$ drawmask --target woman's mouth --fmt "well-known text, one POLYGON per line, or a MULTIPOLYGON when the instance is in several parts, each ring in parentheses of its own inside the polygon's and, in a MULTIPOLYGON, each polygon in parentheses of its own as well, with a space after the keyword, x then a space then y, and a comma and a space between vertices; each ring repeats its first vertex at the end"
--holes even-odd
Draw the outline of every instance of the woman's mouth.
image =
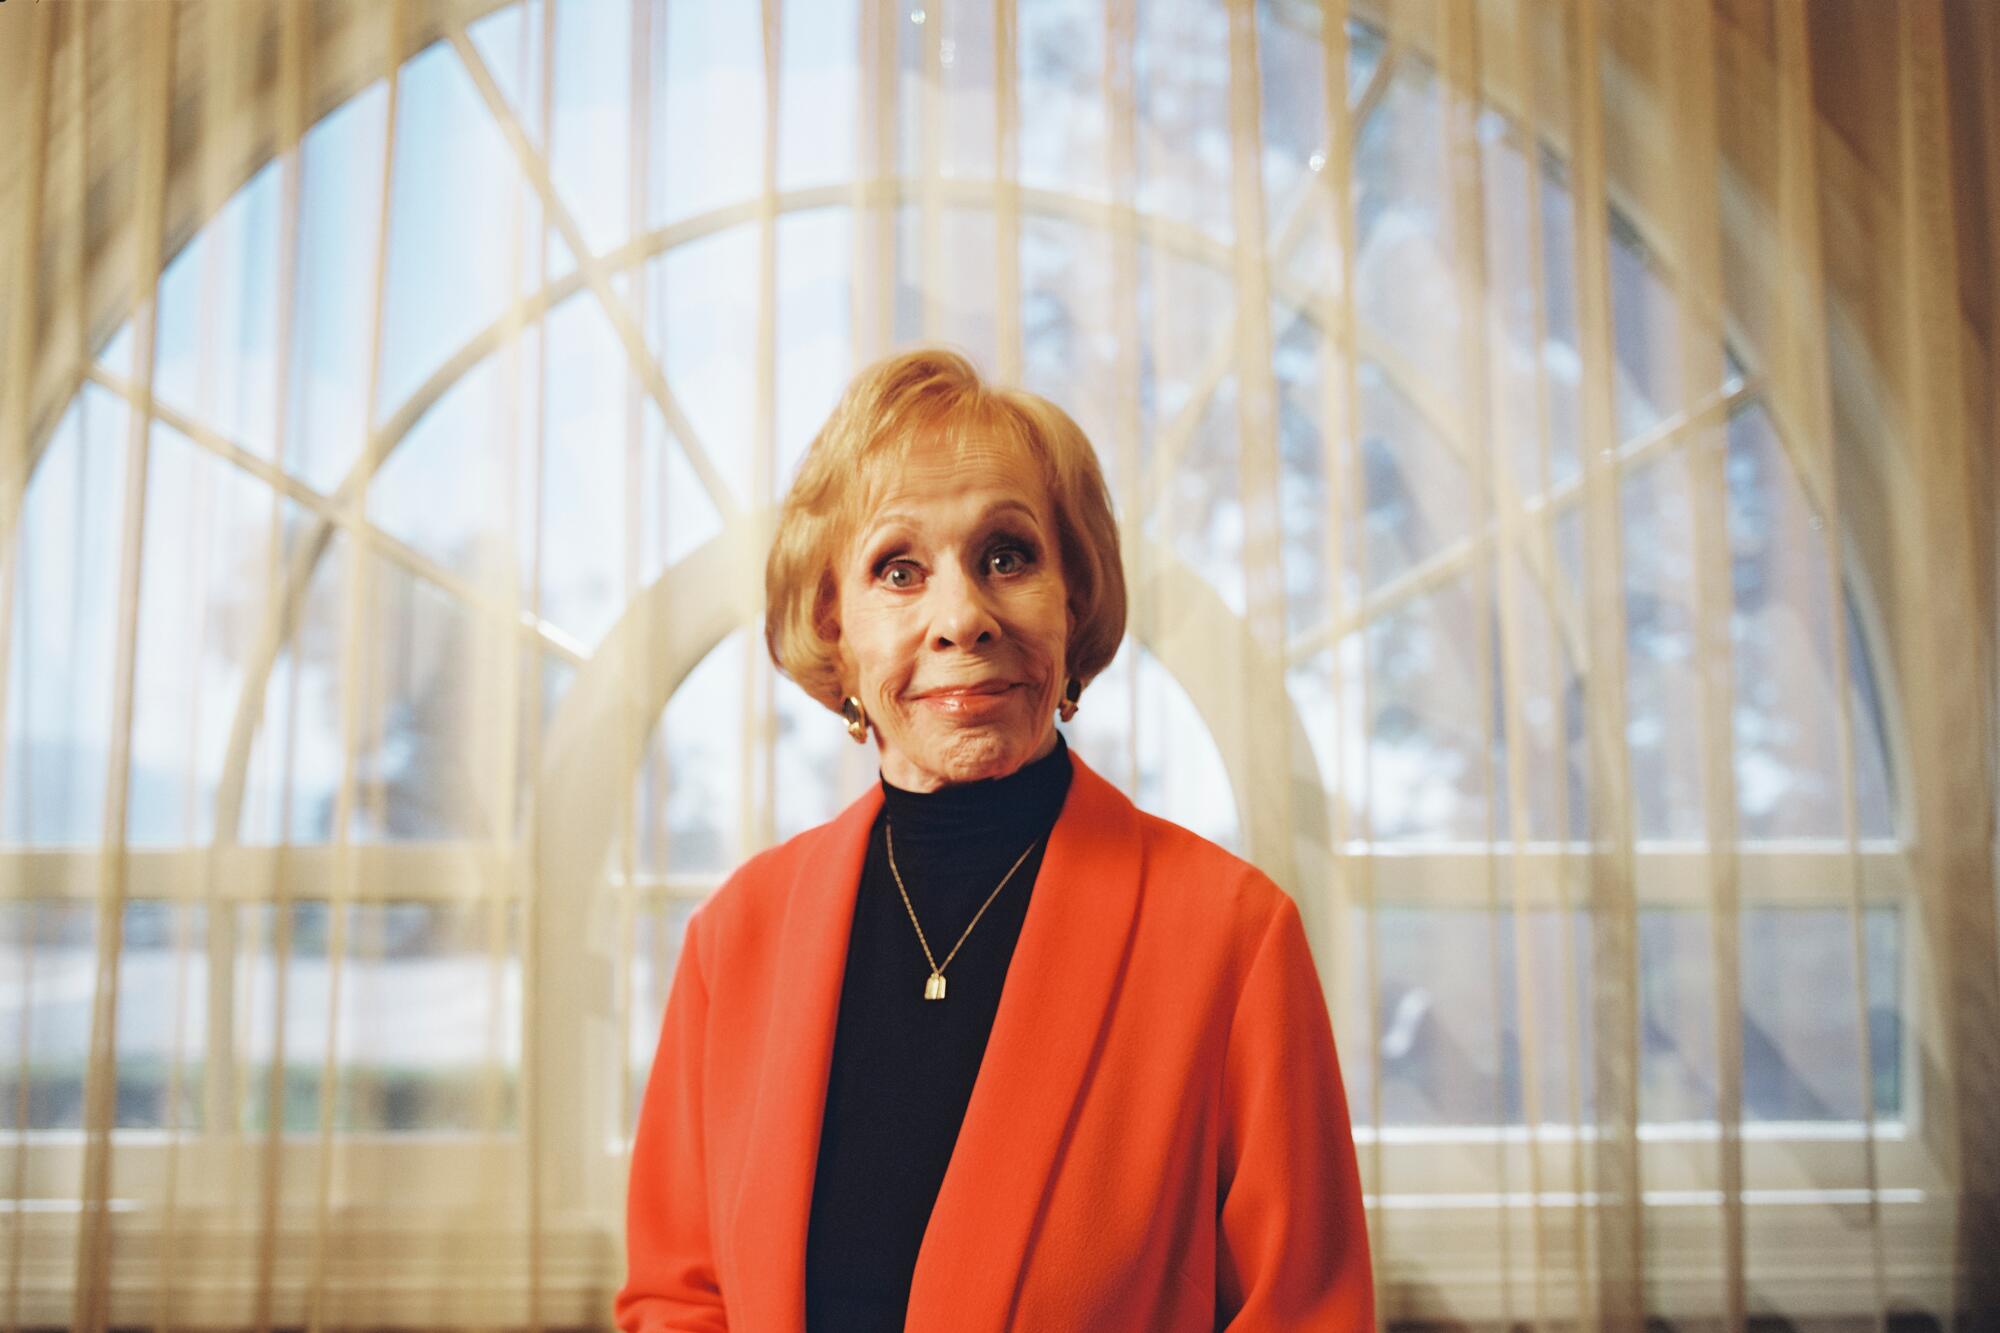
POLYGON ((1016 685, 988 686, 932 691, 920 697, 918 702, 944 716, 962 719, 981 717, 1003 710, 1010 704, 1016 685))

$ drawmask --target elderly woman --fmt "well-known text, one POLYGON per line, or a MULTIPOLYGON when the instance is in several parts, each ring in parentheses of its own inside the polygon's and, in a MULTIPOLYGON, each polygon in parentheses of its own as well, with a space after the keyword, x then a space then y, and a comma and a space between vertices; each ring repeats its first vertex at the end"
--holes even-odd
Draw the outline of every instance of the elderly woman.
POLYGON ((786 501, 767 569, 767 642, 778 667, 878 748, 880 781, 832 820, 749 859, 689 920, 640 1117, 628 1201, 628 1278, 614 1305, 623 1330, 1370 1330, 1374 1324, 1370 1263, 1350 1124, 1325 1002, 1295 903, 1257 868, 1179 826, 1146 814, 1072 752, 1057 729, 1122 640, 1126 600, 1115 523, 1091 446, 1069 416, 1037 395, 987 387, 957 354, 926 349, 883 360, 857 377, 814 442, 786 501))

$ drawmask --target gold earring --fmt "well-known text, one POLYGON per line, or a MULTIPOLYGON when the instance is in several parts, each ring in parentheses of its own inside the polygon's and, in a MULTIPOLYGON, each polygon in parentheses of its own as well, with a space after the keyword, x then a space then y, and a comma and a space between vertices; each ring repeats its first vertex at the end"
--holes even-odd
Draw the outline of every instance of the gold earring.
POLYGON ((1062 721, 1067 722, 1073 719, 1076 712, 1082 684, 1072 676, 1067 682, 1064 701, 1059 705, 1058 715, 1062 721))
POLYGON ((867 739, 868 718, 857 696, 848 695, 842 700, 841 713, 846 721, 848 734, 857 743, 865 743, 867 739))

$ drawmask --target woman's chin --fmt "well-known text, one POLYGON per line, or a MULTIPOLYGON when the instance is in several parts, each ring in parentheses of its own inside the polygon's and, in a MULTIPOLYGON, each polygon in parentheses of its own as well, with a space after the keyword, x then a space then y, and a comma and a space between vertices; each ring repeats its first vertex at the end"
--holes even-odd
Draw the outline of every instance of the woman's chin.
POLYGON ((1034 751, 1034 738, 1026 736, 1020 724, 996 720, 966 723, 953 727, 945 734, 928 737, 919 760, 921 766, 945 782, 962 783, 1004 776, 1021 766, 1034 751))

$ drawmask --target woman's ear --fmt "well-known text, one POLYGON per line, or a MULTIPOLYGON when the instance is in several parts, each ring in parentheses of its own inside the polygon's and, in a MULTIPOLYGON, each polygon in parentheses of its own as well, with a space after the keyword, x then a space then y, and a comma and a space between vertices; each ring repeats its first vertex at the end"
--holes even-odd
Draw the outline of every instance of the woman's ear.
POLYGON ((827 644, 837 644, 840 639, 840 626, 838 618, 838 590, 830 574, 823 577, 814 600, 813 621, 815 631, 827 644))
POLYGON ((848 645, 841 634, 841 628, 837 619, 829 618, 822 623, 823 640, 831 650, 835 668, 843 684, 843 692, 852 692, 848 685, 858 680, 858 671, 848 645))

